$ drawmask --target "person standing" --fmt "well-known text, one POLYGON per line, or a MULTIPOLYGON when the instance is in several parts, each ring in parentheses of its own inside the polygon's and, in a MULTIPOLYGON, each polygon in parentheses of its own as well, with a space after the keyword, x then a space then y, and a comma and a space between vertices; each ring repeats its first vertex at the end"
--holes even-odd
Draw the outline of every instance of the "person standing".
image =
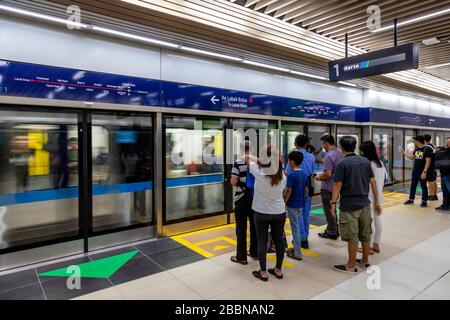
POLYGON ((321 138, 322 145, 323 149, 327 152, 323 162, 324 166, 324 170, 322 174, 317 175, 315 179, 321 182, 321 197, 325 215, 327 222, 327 228, 323 233, 319 233, 319 237, 327 239, 338 240, 338 228, 337 219, 333 215, 331 211, 331 200, 334 183, 333 178, 337 164, 345 157, 336 146, 335 140, 333 136, 328 134, 321 138))
POLYGON ((286 192, 284 197, 287 208, 287 212, 290 220, 290 224, 293 238, 293 249, 287 249, 287 256, 296 260, 302 260, 301 241, 302 228, 304 228, 302 210, 304 210, 305 203, 305 199, 309 192, 307 184, 307 176, 301 169, 301 165, 303 161, 303 155, 301 152, 293 151, 288 156, 289 163, 288 164, 293 171, 288 175, 287 179, 286 192))
POLYGON ((247 162, 251 174, 255 177, 254 196, 252 206, 254 213, 258 244, 258 257, 261 270, 252 272, 253 276, 263 281, 267 281, 268 277, 267 272, 273 275, 279 279, 283 279, 282 267, 285 251, 285 246, 283 236, 286 219, 286 208, 283 196, 283 192, 286 185, 286 177, 283 173, 282 163, 278 154, 270 145, 264 149, 262 154, 267 155, 270 159, 269 163, 264 164, 256 158, 251 156, 247 158, 247 162), (271 235, 276 248, 276 268, 266 270, 268 234, 270 226, 271 235))
MULTIPOLYGON (((306 174, 307 178, 309 191, 307 196, 305 200, 305 206, 302 212, 304 228, 302 228, 303 233, 301 235, 301 246, 305 249, 309 249, 309 244, 308 237, 309 239, 310 221, 310 214, 312 203, 312 196, 314 195, 314 191, 312 181, 312 177, 314 173, 315 159, 314 155, 313 155, 306 150, 308 144, 309 138, 305 135, 298 135, 295 140, 295 147, 297 151, 302 153, 304 158, 301 167, 302 171, 306 174)), ((287 165, 285 173, 288 175, 294 170, 287 165)))
POLYGON ((427 207, 428 196, 427 177, 428 171, 431 165, 432 151, 430 147, 426 146, 425 140, 423 136, 417 136, 413 138, 415 143, 415 147, 414 154, 407 153, 403 150, 399 151, 409 159, 414 161, 414 166, 413 166, 411 183, 409 199, 403 205, 409 205, 414 204, 414 201, 418 184, 420 183, 422 190, 422 202, 421 207, 427 207))
POLYGON ((437 174, 435 168, 435 158, 436 146, 431 142, 432 138, 430 134, 426 134, 423 136, 427 146, 431 148, 432 150, 431 162, 429 170, 428 169, 427 180, 429 189, 429 193, 428 200, 431 201, 437 201, 438 199, 437 193, 438 189, 437 178, 437 174))
POLYGON ((241 150, 243 156, 234 163, 231 174, 231 185, 236 188, 235 196, 234 200, 235 204, 236 236, 237 240, 237 249, 236 256, 231 257, 231 262, 239 263, 244 265, 248 264, 247 255, 252 258, 256 260, 258 255, 257 250, 257 238, 253 212, 252 208, 253 194, 253 190, 247 186, 248 172, 248 167, 246 163, 246 157, 249 156, 251 149, 250 141, 242 141, 241 150), (250 224, 250 249, 248 255, 247 253, 247 219, 250 224))
POLYGON ((374 202, 373 206, 376 214, 381 214, 378 192, 376 181, 370 162, 365 158, 358 156, 354 153, 357 142, 355 138, 351 136, 345 136, 340 139, 340 145, 345 157, 342 161, 337 164, 334 179, 335 183, 333 188, 331 205, 333 214, 336 218, 336 207, 339 196, 340 198, 340 212, 339 219, 340 233, 342 240, 348 242, 348 260, 346 264, 333 266, 336 271, 354 274, 358 273, 357 264, 366 270, 369 266, 369 254, 371 233, 371 215, 369 195, 371 185, 374 198, 374 202), (357 259, 358 242, 362 242, 363 251, 363 255, 362 259, 357 259))
POLYGON ((443 195, 443 201, 442 205, 436 208, 436 210, 441 211, 450 211, 450 137, 448 137, 446 143, 446 147, 438 151, 436 155, 436 166, 439 168, 441 176, 441 187, 443 195))
MULTIPOLYGON (((384 200, 383 193, 384 186, 387 176, 387 172, 382 162, 379 158, 377 153, 375 144, 371 141, 367 141, 362 143, 360 147, 361 155, 369 160, 376 180, 377 189, 379 198, 378 202, 380 206, 382 205, 384 200)), ((372 186, 369 193, 369 199, 372 205, 371 211, 372 219, 372 230, 370 254, 376 253, 380 253, 380 248, 382 229, 381 216, 381 212, 377 215, 373 206, 375 202, 373 195, 372 186)))

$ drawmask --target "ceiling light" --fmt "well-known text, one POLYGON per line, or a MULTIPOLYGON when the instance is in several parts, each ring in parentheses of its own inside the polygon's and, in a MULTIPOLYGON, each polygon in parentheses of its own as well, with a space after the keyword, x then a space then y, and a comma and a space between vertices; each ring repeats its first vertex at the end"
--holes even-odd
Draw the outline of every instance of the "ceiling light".
POLYGON ((248 60, 243 60, 242 62, 246 64, 247 64, 264 68, 266 68, 283 72, 290 72, 290 70, 285 68, 275 66, 271 65, 263 64, 265 63, 260 63, 248 60))
POLYGON ((236 57, 222 54, 217 53, 199 49, 189 47, 181 46, 180 49, 182 50, 200 54, 215 57, 229 60, 236 61, 241 61, 244 59, 236 57))
MULTIPOLYGON (((417 22, 425 20, 442 15, 449 13, 450 13, 450 8, 447 8, 442 10, 427 14, 400 22, 398 22, 397 27, 398 27, 411 24, 417 22)), ((389 30, 394 28, 394 24, 388 26, 373 30, 373 32, 381 32, 389 30)))
POLYGON ((88 28, 88 25, 86 24, 75 22, 68 19, 65 19, 37 13, 30 11, 24 10, 17 8, 0 5, 0 10, 17 14, 30 17, 36 18, 48 21, 59 23, 77 28, 88 28))
POLYGON ((434 37, 431 38, 423 40, 423 44, 427 45, 431 45, 435 44, 440 43, 440 40, 438 38, 434 37))
POLYGON ((337 83, 341 84, 353 87, 358 87, 357 85, 349 82, 340 81, 337 83))
POLYGON ((448 63, 446 63, 434 65, 426 67, 426 69, 438 68, 441 67, 450 66, 450 62, 448 63))
POLYGON ((303 76, 317 79, 322 80, 329 80, 326 77, 314 75, 312 74, 301 72, 292 70, 288 71, 293 74, 303 76))
POLYGON ((108 34, 122 37, 140 41, 156 45, 164 46, 174 48, 179 48, 179 45, 172 43, 155 39, 150 38, 136 35, 129 33, 113 30, 112 29, 95 26, 92 26, 92 30, 99 32, 108 34))

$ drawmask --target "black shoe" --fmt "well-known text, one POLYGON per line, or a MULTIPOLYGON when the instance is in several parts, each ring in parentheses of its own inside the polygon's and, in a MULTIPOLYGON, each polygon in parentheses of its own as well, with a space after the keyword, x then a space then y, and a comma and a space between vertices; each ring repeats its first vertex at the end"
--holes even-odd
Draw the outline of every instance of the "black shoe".
POLYGON ((256 256, 251 255, 253 254, 247 253, 247 256, 251 258, 251 259, 256 261, 260 259, 256 256))
POLYGON ((332 235, 326 232, 321 233, 317 234, 319 235, 319 237, 327 239, 336 240, 338 239, 338 236, 336 235, 332 235))
POLYGON ((308 240, 304 241, 301 241, 301 248, 305 249, 309 249, 309 244, 308 240))
POLYGON ((408 200, 402 204, 406 205, 409 205, 414 204, 414 200, 409 200, 411 199, 408 200))
POLYGON ((428 207, 427 202, 422 202, 421 205, 421 207, 426 208, 424 207, 428 207))
POLYGON ((450 211, 450 207, 446 207, 442 205, 440 206, 435 208, 435 210, 442 211, 450 211))

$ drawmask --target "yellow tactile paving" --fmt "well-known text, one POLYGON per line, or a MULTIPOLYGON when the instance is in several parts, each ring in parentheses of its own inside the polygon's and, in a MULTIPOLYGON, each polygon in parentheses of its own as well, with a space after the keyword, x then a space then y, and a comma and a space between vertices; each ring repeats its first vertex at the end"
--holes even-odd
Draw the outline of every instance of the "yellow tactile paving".
MULTIPOLYGON (((182 244, 192 250, 207 258, 211 258, 216 256, 235 251, 236 249, 235 224, 230 224, 192 232, 172 237, 172 239, 182 244)), ((384 207, 388 213, 397 214, 402 214, 411 216, 424 217, 430 214, 429 208, 411 207, 401 207, 400 204, 407 200, 408 194, 393 192, 386 192, 384 195, 384 207)), ((311 257, 320 257, 320 254, 310 250, 303 250, 304 255, 311 257)), ((288 219, 285 230, 286 235, 292 235, 288 219)), ((324 230, 326 226, 319 226, 311 225, 311 229, 324 230)), ((289 268, 296 265, 286 260, 284 266, 289 268)), ((269 255, 269 260, 275 260, 274 256, 269 255)))

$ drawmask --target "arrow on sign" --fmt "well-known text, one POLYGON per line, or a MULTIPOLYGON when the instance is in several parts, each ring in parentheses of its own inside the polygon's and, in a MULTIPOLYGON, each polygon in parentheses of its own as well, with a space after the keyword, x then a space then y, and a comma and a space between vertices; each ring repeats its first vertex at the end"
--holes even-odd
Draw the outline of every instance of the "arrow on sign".
POLYGON ((219 99, 217 99, 216 96, 214 96, 211 98, 211 102, 215 105, 217 105, 215 104, 221 100, 219 99))

